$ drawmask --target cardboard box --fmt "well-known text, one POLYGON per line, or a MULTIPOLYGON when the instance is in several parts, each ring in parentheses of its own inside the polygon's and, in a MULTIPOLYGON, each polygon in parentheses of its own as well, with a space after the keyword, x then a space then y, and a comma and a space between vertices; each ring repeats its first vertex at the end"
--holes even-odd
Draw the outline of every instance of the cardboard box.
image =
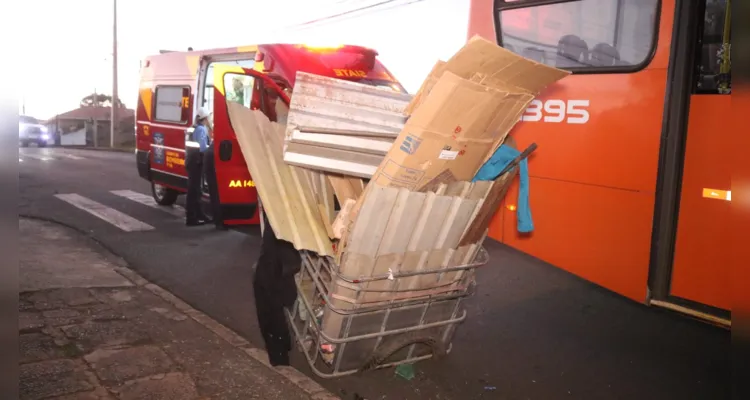
POLYGON ((372 177, 373 181, 382 186, 399 187, 422 191, 430 190, 439 184, 460 181, 470 181, 481 166, 500 144, 519 119, 538 91, 570 73, 528 60, 476 36, 446 63, 438 62, 406 110, 410 116, 391 149, 372 177))
POLYGON ((447 71, 466 79, 471 79, 476 74, 489 79, 485 84, 515 92, 529 93, 536 96, 549 85, 569 75, 569 71, 562 70, 522 57, 491 42, 479 36, 475 36, 446 62, 438 61, 435 65, 410 103, 404 111, 409 115, 413 113, 429 94, 443 73, 447 71))

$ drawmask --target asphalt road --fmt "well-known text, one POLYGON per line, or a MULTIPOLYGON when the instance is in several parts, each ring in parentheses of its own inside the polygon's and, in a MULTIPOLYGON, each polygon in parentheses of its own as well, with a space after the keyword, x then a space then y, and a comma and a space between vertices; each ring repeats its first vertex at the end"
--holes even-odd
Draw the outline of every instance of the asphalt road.
MULTIPOLYGON (((377 371, 361 376, 317 381, 346 400, 361 396, 367 399, 681 399, 729 399, 730 367, 730 335, 728 331, 627 300, 505 246, 492 242, 487 245, 492 261, 478 273, 478 293, 467 302, 468 318, 455 335, 452 354, 443 359, 415 364, 416 376, 411 382, 394 375, 393 369, 377 371)), ((250 272, 258 252, 259 236, 256 230, 216 232, 210 226, 187 228, 178 211, 153 208, 133 200, 132 192, 149 195, 150 185, 137 176, 134 154, 82 150, 25 148, 19 150, 19 213, 50 218, 84 230, 122 257, 138 272, 262 347, 262 343, 255 319, 250 272), (154 229, 125 231, 54 196, 75 193, 149 225, 154 229), (126 190, 130 199, 111 192, 126 190)), ((293 356, 296 368, 314 377, 300 353, 293 356)))

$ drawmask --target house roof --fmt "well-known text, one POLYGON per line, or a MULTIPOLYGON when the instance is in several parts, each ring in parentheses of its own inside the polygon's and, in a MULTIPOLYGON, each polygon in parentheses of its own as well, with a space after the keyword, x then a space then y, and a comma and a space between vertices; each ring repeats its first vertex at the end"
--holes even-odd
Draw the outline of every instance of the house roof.
MULTIPOLYGON (((81 107, 64 113, 63 113, 49 119, 48 122, 53 121, 56 119, 75 120, 87 120, 96 119, 102 121, 109 121, 111 116, 111 107, 81 107)), ((134 110, 126 108, 118 108, 118 119, 122 120, 130 118, 134 118, 135 112, 134 110)))

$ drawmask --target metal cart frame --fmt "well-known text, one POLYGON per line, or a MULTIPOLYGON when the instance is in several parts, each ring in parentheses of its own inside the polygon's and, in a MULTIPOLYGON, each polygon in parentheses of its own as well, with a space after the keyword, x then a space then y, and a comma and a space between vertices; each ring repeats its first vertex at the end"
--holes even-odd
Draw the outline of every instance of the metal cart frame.
POLYGON ((480 247, 472 263, 454 267, 362 278, 345 277, 337 273, 338 267, 332 259, 306 251, 302 251, 302 268, 296 279, 298 297, 291 310, 285 310, 299 349, 303 352, 313 372, 324 379, 349 375, 364 371, 411 363, 448 354, 452 347, 452 338, 458 324, 465 320, 467 314, 462 305, 462 300, 473 294, 475 286, 474 269, 488 263, 490 257, 484 248, 480 247), (454 291, 415 299, 395 300, 375 305, 357 304, 351 309, 334 308, 330 294, 337 278, 347 282, 368 282, 430 274, 441 274, 450 271, 462 271, 461 282, 454 291), (338 314, 343 320, 340 337, 332 337, 324 332, 321 319, 324 314, 331 315, 338 314))

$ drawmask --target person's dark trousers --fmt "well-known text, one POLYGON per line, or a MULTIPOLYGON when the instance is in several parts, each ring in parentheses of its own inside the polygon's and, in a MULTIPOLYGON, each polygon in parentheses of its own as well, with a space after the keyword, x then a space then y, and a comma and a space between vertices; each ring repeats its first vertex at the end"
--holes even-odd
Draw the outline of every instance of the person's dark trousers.
POLYGON ((217 181, 215 163, 214 148, 212 143, 203 154, 203 173, 206 179, 208 185, 213 222, 218 229, 224 229, 224 223, 222 214, 217 181))
POLYGON ((291 350, 292 340, 284 311, 284 307, 291 307, 297 297, 297 293, 294 276, 301 269, 301 258, 298 252, 291 243, 276 238, 268 220, 264 214, 265 223, 260 256, 257 263, 253 281, 253 285, 257 316, 260 328, 271 365, 289 365, 289 351, 291 350))
POLYGON ((202 154, 197 151, 192 151, 187 153, 186 168, 188 176, 188 188, 186 198, 186 223, 189 225, 197 224, 201 221, 205 221, 206 219, 200 205, 201 192, 202 154))

